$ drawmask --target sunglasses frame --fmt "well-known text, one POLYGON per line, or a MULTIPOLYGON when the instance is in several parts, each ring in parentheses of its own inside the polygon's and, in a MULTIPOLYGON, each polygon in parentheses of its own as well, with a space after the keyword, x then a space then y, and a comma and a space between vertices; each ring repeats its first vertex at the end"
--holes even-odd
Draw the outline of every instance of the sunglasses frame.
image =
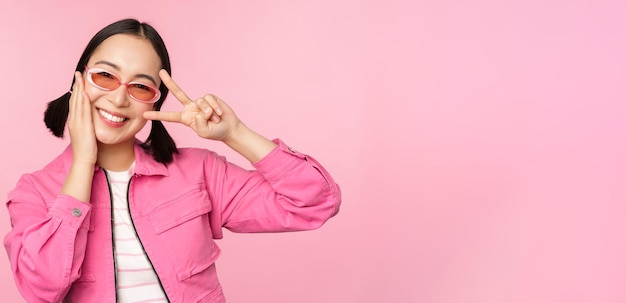
POLYGON ((152 85, 136 81, 128 82, 125 83, 121 81, 120 77, 113 73, 104 69, 95 67, 90 68, 85 66, 86 77, 89 83, 99 89, 106 91, 111 91, 116 89, 123 85, 126 87, 126 93, 134 100, 141 103, 149 104, 153 104, 157 102, 161 97, 161 93, 159 89, 152 85), (117 80, 118 86, 111 89, 103 87, 95 83, 95 82, 92 78, 92 74, 99 72, 105 72, 113 77, 117 80), (139 84, 143 86, 149 87, 155 91, 155 96, 150 100, 142 100, 137 98, 131 94, 130 89, 132 84, 139 84))

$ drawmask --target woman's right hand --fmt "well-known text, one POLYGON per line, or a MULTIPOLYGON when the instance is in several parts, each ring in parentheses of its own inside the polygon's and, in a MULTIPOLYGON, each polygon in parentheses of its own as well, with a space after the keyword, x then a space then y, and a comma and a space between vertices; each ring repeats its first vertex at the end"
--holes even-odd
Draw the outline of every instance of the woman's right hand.
POLYGON ((84 89, 84 82, 81 72, 75 72, 75 82, 72 89, 72 93, 69 102, 68 126, 71 142, 73 156, 72 165, 63 186, 61 190, 61 194, 69 195, 80 201, 88 203, 90 202, 91 191, 94 169, 97 159, 97 144, 91 111, 91 103, 84 89))
POLYGON ((73 163, 78 164, 95 165, 97 160, 97 144, 92 117, 92 109, 90 100, 85 91, 83 75, 79 72, 75 72, 75 79, 69 103, 68 127, 73 153, 73 163))

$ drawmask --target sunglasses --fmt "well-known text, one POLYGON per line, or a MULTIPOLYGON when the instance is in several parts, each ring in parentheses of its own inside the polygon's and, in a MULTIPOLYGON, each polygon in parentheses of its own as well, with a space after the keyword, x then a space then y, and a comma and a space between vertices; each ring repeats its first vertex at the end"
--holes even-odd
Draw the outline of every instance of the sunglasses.
POLYGON ((151 104, 159 100, 161 93, 157 88, 151 85, 139 82, 132 82, 124 83, 115 75, 103 69, 85 67, 88 82, 99 89, 107 91, 111 91, 116 89, 122 85, 126 86, 127 92, 130 97, 139 102, 151 104))

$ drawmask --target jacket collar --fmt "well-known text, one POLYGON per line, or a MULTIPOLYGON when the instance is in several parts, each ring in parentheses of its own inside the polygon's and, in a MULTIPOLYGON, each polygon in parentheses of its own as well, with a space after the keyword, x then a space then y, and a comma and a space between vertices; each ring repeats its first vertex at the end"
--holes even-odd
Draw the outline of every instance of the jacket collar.
MULTIPOLYGON (((169 176, 169 172, 166 165, 162 163, 158 162, 140 146, 141 142, 136 140, 134 145, 135 161, 134 173, 138 175, 158 175, 169 176)), ((72 149, 70 143, 59 157, 62 162, 67 170, 69 171, 72 161, 72 149)), ((94 169, 97 170, 101 170, 100 166, 95 166, 94 169)))

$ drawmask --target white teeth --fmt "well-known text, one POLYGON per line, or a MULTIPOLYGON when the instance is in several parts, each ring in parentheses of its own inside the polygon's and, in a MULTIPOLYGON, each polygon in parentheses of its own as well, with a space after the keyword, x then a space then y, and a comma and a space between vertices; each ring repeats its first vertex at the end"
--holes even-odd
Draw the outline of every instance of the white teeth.
POLYGON ((118 123, 122 122, 126 119, 125 118, 114 116, 102 110, 99 110, 100 114, 106 119, 113 122, 118 123))

